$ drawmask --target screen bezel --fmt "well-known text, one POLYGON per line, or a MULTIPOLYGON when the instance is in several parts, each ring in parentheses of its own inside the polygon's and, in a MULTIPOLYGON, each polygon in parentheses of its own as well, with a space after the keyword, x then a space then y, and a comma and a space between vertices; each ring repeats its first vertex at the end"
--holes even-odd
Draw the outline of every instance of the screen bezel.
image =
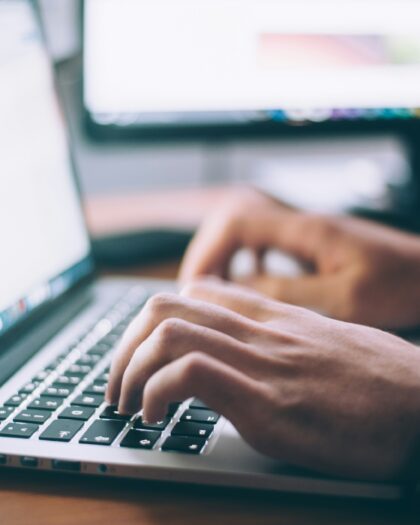
MULTIPOLYGON (((88 238, 88 255, 75 263, 75 265, 86 262, 90 268, 87 273, 76 281, 66 290, 61 294, 37 307, 26 316, 19 320, 2 334, 0 334, 0 355, 7 351, 7 349, 50 313, 51 311, 56 309, 66 302, 71 295, 92 283, 95 277, 96 272, 94 259, 92 253, 92 245, 83 212, 83 222, 88 238)), ((76 174, 76 168, 73 151, 71 145, 68 127, 64 124, 64 132, 68 149, 72 179, 75 185, 79 202, 82 202, 82 196, 80 182, 76 174)), ((36 0, 25 0, 32 10, 34 14, 34 19, 38 27, 45 52, 49 57, 46 45, 45 35, 42 25, 39 8, 36 0)), ((50 60, 50 68, 57 99, 61 105, 63 104, 59 95, 56 76, 50 60)), ((80 210, 84 211, 82 205, 80 210)), ((54 278, 59 276, 51 276, 54 278)))
POLYGON ((85 128, 90 138, 100 141, 114 140, 118 141, 123 140, 128 141, 132 140, 148 142, 163 141, 216 141, 277 138, 308 136, 326 136, 338 133, 344 135, 362 134, 395 133, 410 134, 420 132, 420 118, 415 118, 406 119, 402 118, 367 120, 362 119, 315 122, 277 122, 273 120, 260 122, 248 122, 231 124, 215 123, 187 125, 135 125, 122 127, 112 124, 103 125, 98 123, 94 118, 90 110, 85 105, 85 80, 84 76, 85 58, 86 26, 85 9, 87 0, 81 0, 80 16, 82 60, 81 91, 80 95, 83 111, 83 117, 85 128))

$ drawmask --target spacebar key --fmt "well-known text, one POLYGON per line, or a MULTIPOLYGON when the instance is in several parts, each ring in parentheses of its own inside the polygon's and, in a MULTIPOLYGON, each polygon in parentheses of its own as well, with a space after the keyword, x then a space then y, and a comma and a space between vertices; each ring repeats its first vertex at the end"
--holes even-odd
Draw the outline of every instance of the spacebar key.
POLYGON ((81 438, 79 443, 86 444, 105 445, 103 446, 111 445, 116 438, 124 428, 126 424, 126 421, 108 420, 96 420, 81 438))

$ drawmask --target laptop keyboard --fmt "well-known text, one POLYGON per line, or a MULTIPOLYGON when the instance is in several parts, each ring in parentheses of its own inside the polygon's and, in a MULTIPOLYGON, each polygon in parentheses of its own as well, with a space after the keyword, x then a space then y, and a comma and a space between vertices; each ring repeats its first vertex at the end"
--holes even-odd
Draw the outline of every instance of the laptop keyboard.
POLYGON ((141 309, 147 298, 142 290, 134 289, 120 300, 85 333, 4 403, 0 408, 0 438, 35 439, 65 443, 76 442, 87 445, 118 446, 126 448, 195 454, 204 453, 220 416, 199 400, 172 403, 164 420, 153 424, 144 422, 140 413, 134 416, 120 415, 116 407, 105 405, 104 396, 109 376, 109 364, 112 352, 128 325, 141 309))

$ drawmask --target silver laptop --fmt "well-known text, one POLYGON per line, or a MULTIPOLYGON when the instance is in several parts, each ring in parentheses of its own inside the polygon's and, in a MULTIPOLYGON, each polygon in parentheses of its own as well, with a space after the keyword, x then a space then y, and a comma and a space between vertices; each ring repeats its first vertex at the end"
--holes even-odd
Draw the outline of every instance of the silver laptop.
POLYGON ((144 424, 139 413, 131 418, 120 416, 115 407, 105 406, 104 395, 113 350, 126 326, 140 310, 149 296, 159 290, 176 289, 172 283, 122 279, 95 279, 89 241, 65 135, 65 128, 54 88, 52 74, 39 31, 36 14, 31 3, 25 0, 0 0, 0 225, 0 463, 1 467, 61 471, 70 473, 230 486, 271 490, 398 499, 404 487, 334 479, 296 469, 260 455, 244 442, 230 423, 196 399, 173 403, 165 420, 153 425, 144 424))

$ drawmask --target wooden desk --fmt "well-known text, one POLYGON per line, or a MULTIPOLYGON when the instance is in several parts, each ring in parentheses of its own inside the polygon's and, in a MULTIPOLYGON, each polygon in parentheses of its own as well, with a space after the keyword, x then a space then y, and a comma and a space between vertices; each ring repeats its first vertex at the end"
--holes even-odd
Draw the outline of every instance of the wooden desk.
MULTIPOLYGON (((228 489, 185 486, 181 485, 97 478, 75 477, 53 473, 0 469, 0 525, 205 525, 278 525, 420 525, 420 504, 409 505, 375 502, 367 502, 261 493, 228 489)), ((176 276, 177 264, 170 264, 159 267, 137 269, 130 274, 170 278, 176 276)), ((90 218, 99 230, 105 230, 93 207, 93 214, 90 218)), ((105 213, 101 201, 100 213, 105 213)))

